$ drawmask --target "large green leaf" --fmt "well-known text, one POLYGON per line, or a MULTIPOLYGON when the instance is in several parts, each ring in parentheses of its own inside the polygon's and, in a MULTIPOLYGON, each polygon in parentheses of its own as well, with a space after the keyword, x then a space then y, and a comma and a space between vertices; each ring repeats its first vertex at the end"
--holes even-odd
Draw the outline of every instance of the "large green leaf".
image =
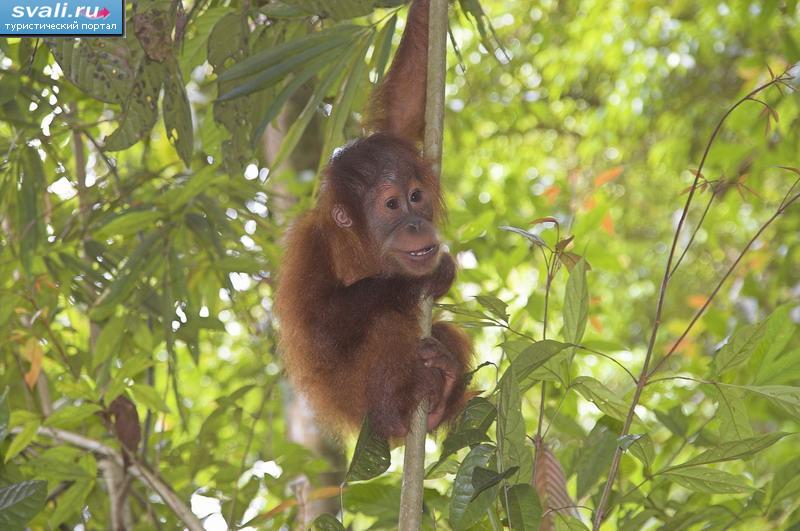
POLYGON ((162 103, 164 122, 168 138, 187 167, 191 165, 191 160, 194 140, 193 133, 192 114, 181 71, 177 63, 171 61, 169 74, 165 76, 164 89, 164 97, 162 103))
POLYGON ((616 419, 624 422, 627 415, 629 406, 620 397, 620 395, 613 392, 596 379, 589 377, 578 377, 573 382, 574 388, 586 399, 592 402, 604 413, 616 419))
POLYGON ((8 462, 26 448, 34 439, 41 424, 38 418, 32 418, 23 424, 20 432, 16 434, 7 449, 5 457, 5 462, 8 462))
POLYGON ((480 467, 489 469, 495 455, 496 450, 493 446, 486 444, 480 444, 473 447, 462 463, 454 480, 449 516, 450 521, 455 529, 466 529, 475 523, 484 516, 486 510, 493 504, 498 492, 498 486, 496 485, 484 491, 473 500, 475 490, 472 480, 475 468, 480 467))
POLYGON ((563 313, 564 325, 564 338, 566 342, 576 344, 580 342, 582 338, 586 327, 588 316, 588 305, 589 297, 586 279, 587 264, 585 260, 580 260, 573 268, 570 273, 566 288, 563 313))
POLYGON ((514 371, 516 380, 522 383, 521 391, 525 390, 535 383, 529 380, 528 377, 532 372, 541 367, 555 356, 569 347, 567 344, 552 340, 544 340, 533 343, 520 352, 517 356, 513 358, 510 369, 514 371))
POLYGON ((365 15, 371 12, 374 8, 376 4, 376 0, 283 0, 286 4, 297 7, 310 14, 315 14, 327 18, 332 18, 335 20, 342 20, 349 19, 365 15))
POLYGON ((127 44, 125 39, 103 38, 85 38, 81 39, 65 38, 53 38, 46 41, 53 55, 67 78, 79 88, 95 99, 108 103, 123 104, 127 100, 131 87, 137 76, 137 69, 141 56, 141 51, 137 54, 127 44))
POLYGON ((118 151, 128 148, 141 139, 152 130, 158 118, 158 109, 157 104, 159 95, 166 73, 164 65, 158 62, 145 59, 137 70, 137 75, 125 99, 119 121, 119 126, 105 141, 104 149, 112 151, 118 151))
POLYGON ((387 470, 391 463, 388 442, 374 432, 369 422, 366 418, 361 429, 350 465, 345 480, 352 481, 368 480, 378 476, 387 470))
POLYGON ((781 432, 777 432, 740 440, 724 442, 717 446, 709 449, 683 463, 668 468, 667 471, 733 460, 742 459, 752 456, 771 446, 789 434, 781 432))
POLYGON ((345 142, 344 132, 347 121, 351 114, 352 105, 356 95, 368 81, 366 74, 366 62, 364 58, 375 37, 375 32, 369 32, 365 38, 361 38, 357 43, 357 50, 353 56, 353 62, 347 67, 348 75, 335 100, 327 124, 326 137, 318 170, 321 171, 327 162, 327 155, 332 153, 335 147, 341 145, 345 142))
POLYGON ((696 492, 713 493, 744 493, 752 491, 752 487, 748 483, 747 479, 743 476, 738 476, 719 470, 703 467, 693 467, 684 469, 672 470, 659 475, 669 479, 689 490, 696 492))
POLYGON ((542 509, 541 504, 534 488, 529 484, 522 484, 514 485, 508 489, 504 495, 500 497, 505 506, 509 522, 509 528, 514 531, 539 531, 542 518, 542 509))
POLYGON ((578 455, 575 465, 577 480, 577 488, 576 495, 577 499, 583 498, 590 490, 609 470, 617 445, 617 434, 605 425, 598 422, 590 433, 584 444, 584 446, 578 455))
POLYGON ((750 419, 745 402, 742 397, 743 391, 735 388, 719 386, 714 386, 713 391, 717 396, 718 407, 717 408, 716 417, 719 422, 719 430, 721 438, 725 440, 733 440, 744 439, 752 436, 753 432, 750 419))
POLYGON ((97 412, 101 410, 100 405, 85 403, 78 405, 70 405, 62 407, 46 418, 42 425, 57 428, 71 428, 79 425, 88 419, 94 417, 97 412))
POLYGON ((300 140, 302 134, 317 111, 321 103, 335 83, 343 73, 343 69, 352 59, 352 53, 350 54, 342 54, 342 57, 331 66, 321 80, 315 91, 284 137, 280 148, 273 161, 273 166, 280 166, 281 162, 294 150, 300 140))
POLYGON ((755 325, 750 325, 743 327, 736 331, 725 345, 716 353, 713 364, 713 372, 714 376, 718 376, 745 363, 752 354, 755 348, 763 338, 766 328, 764 323, 760 323, 755 325))
POLYGON ((91 354, 91 369, 94 370, 113 356, 118 356, 126 330, 126 318, 123 316, 114 316, 104 325, 94 345, 94 350, 91 354))
POLYGON ((438 461, 442 461, 462 448, 488 440, 487 431, 498 414, 493 403, 482 397, 475 397, 469 401, 461 415, 455 428, 449 431, 445 440, 442 445, 442 451, 438 461))
MULTIPOLYGON (((352 42, 352 36, 336 34, 328 37, 328 39, 297 54, 284 58, 279 62, 255 74, 241 84, 232 89, 225 92, 219 97, 219 101, 225 101, 245 96, 272 86, 282 80, 286 75, 299 69, 308 62, 328 53, 337 50, 352 42)), ((230 77, 225 79, 224 74, 220 76, 220 81, 229 81, 230 77)))
POLYGON ((317 32, 311 33, 302 37, 265 49, 250 56, 227 69, 219 77, 219 81, 229 81, 248 77, 255 74, 261 74, 272 67, 290 61, 290 65, 298 65, 297 57, 313 58, 316 54, 337 48, 349 40, 353 40, 358 32, 365 30, 366 27, 348 24, 342 24, 317 32), (316 50, 313 53, 303 56, 308 50, 316 50))
POLYGON ((32 480, 0 487, 0 528, 10 530, 24 529, 26 524, 44 508, 47 492, 47 482, 32 480))
POLYGON ((306 63, 301 71, 293 74, 290 80, 286 82, 279 93, 273 100, 260 122, 253 131, 251 142, 254 146, 258 144, 266 128, 279 114, 283 109, 287 101, 306 83, 323 68, 329 65, 331 60, 338 54, 338 49, 333 49, 306 63))
POLYGON ((787 386, 781 385, 766 385, 765 386, 721 384, 717 384, 723 388, 727 387, 735 389, 739 389, 745 392, 768 399, 769 402, 784 409, 795 417, 800 419, 800 387, 787 386))
POLYGON ((18 177, 17 206, 18 219, 17 228, 19 236, 19 245, 22 265, 26 271, 31 272, 34 256, 39 246, 44 241, 44 228, 42 210, 42 191, 46 182, 41 158, 37 150, 32 147, 25 147, 23 153, 22 163, 18 168, 20 172, 18 177))
POLYGON ((502 470, 518 467, 518 472, 511 477, 510 484, 530 482, 533 474, 533 459, 532 448, 526 444, 526 437, 525 420, 522 415, 521 406, 521 397, 514 370, 507 370, 500 381, 497 411, 497 442, 502 470))
POLYGON ((127 210, 117 214, 101 227, 94 232, 95 239, 104 240, 117 236, 129 236, 134 235, 143 230, 152 228, 156 221, 162 217, 163 213, 152 210, 127 210))
POLYGON ((323 514, 314 520, 311 525, 311 530, 316 531, 344 531, 345 529, 341 522, 335 517, 329 514, 323 514))
POLYGON ((8 435, 9 431, 9 418, 10 414, 7 400, 8 392, 8 388, 6 387, 0 397, 0 443, 2 443, 8 435))

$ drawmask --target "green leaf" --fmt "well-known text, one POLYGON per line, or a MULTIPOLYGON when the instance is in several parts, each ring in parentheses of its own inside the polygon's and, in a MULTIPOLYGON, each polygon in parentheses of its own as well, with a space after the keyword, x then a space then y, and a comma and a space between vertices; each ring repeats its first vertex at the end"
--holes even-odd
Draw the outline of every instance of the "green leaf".
POLYGON ((526 445, 525 421, 521 411, 521 397, 514 370, 507 370, 499 383, 499 395, 497 409, 497 443, 503 471, 513 467, 518 467, 518 471, 511 479, 510 484, 522 483, 530 481, 533 473, 533 461, 532 448, 526 445))
POLYGON ((269 18, 292 18, 305 17, 309 16, 309 13, 296 6, 288 5, 280 1, 274 1, 261 7, 259 10, 269 18))
POLYGON ((589 377, 578 377, 573 382, 574 388, 586 399, 592 402, 604 413, 616 419, 624 422, 628 412, 628 405, 621 400, 619 395, 611 391, 600 382, 593 378, 589 377))
POLYGON ((590 490, 609 470, 617 445, 617 434, 604 425, 598 422, 585 440, 582 450, 578 454, 575 466, 577 477, 577 490, 576 495, 577 499, 583 498, 590 490))
POLYGON ((387 470, 391 462, 388 442, 373 431, 368 419, 364 420, 346 477, 346 481, 358 481, 371 479, 378 476, 387 470))
POLYGON ((22 426, 22 430, 14 437, 6 452, 5 459, 6 464, 8 462, 26 448, 34 439, 40 426, 40 421, 37 419, 33 419, 28 421, 22 426))
POLYGON ((53 455, 54 451, 49 453, 51 454, 40 457, 30 463, 34 474, 41 479, 46 479, 52 481, 67 481, 90 480, 94 479, 94 475, 88 471, 78 463, 74 462, 73 456, 57 455, 53 455))
POLYGON ((506 491, 505 495, 500 497, 504 504, 509 521, 509 529, 516 531, 539 531, 542 518, 542 509, 540 501, 534 488, 530 484, 522 483, 511 487, 506 491))
POLYGON ((8 387, 6 387, 0 397, 0 445, 9 434, 9 418, 10 414, 7 401, 8 391, 8 387))
POLYGON ((683 463, 668 468, 667 471, 733 460, 742 459, 752 456, 769 447, 789 434, 781 432, 776 432, 741 440, 724 442, 717 446, 709 449, 683 463))
POLYGON ((124 104, 136 76, 136 68, 140 58, 134 55, 124 39, 87 39, 53 38, 46 41, 53 55, 67 78, 79 88, 93 98, 108 103, 124 104))
POLYGON ((117 236, 125 237, 134 235, 143 230, 152 228, 155 224, 163 215, 161 212, 149 210, 128 210, 112 218, 110 221, 94 232, 94 237, 99 240, 105 240, 117 236))
POLYGON ((117 151, 129 148, 151 131, 158 118, 158 112, 157 105, 159 93, 166 74, 164 65, 155 61, 144 60, 143 65, 131 87, 130 93, 126 95, 119 121, 120 125, 112 134, 105 139, 104 150, 117 151))
POLYGON ((377 35, 375 43, 371 66, 377 74, 376 84, 380 83, 384 76, 386 68, 390 55, 392 44, 392 38, 395 31, 397 19, 397 15, 393 14, 377 35))
POLYGON ((152 231, 138 245, 118 274, 116 278, 98 299, 97 304, 90 312, 90 317, 97 321, 105 320, 114 312, 116 305, 126 299, 131 294, 140 278, 144 277, 144 271, 154 266, 155 262, 149 259, 155 243, 163 238, 163 233, 159 231, 152 231))
POLYGON ((31 272, 33 259, 37 249, 44 239, 44 230, 41 200, 42 198, 41 191, 45 186, 44 170, 38 152, 32 147, 25 147, 22 163, 19 167, 21 169, 17 194, 18 207, 17 211, 20 253, 22 265, 26 272, 31 272))
POLYGON ((495 406, 485 398, 475 397, 470 400, 459 418, 457 427, 449 432, 443 444, 439 463, 462 448, 488 440, 487 431, 496 417, 497 413, 495 406))
MULTIPOLYGON (((221 95, 217 100, 226 101, 248 95, 271 86, 282 80, 287 74, 299 69, 303 65, 316 58, 328 52, 335 51, 352 42, 351 37, 344 35, 337 35, 331 37, 324 42, 287 58, 276 64, 260 72, 234 88, 221 95)), ((233 78, 224 76, 237 67, 232 67, 220 76, 221 81, 227 81, 233 78)))
POLYGON ((323 514, 314 520, 311 525, 311 529, 314 531, 344 531, 344 527, 342 523, 332 515, 328 514, 323 514))
POLYGON ((764 323, 745 326, 736 331, 729 340, 716 354, 713 363, 713 375, 718 376, 732 369, 741 365, 747 361, 763 337, 766 329, 764 323))
POLYGON ((527 239, 531 243, 535 245, 541 247, 546 248, 548 247, 545 241, 543 240, 537 235, 525 230, 516 227, 508 226, 499 226, 500 229, 520 235, 527 239))
POLYGON ((480 305, 488 310, 490 314, 497 318, 501 321, 507 323, 509 318, 507 311, 507 304, 498 298, 490 295, 481 295, 476 297, 476 299, 480 305))
POLYGON ((795 305, 790 302, 777 308, 764 322, 765 332, 763 339, 753 352, 749 366, 756 373, 751 383, 780 383, 793 381, 793 371, 796 375, 798 365, 797 361, 800 357, 800 351, 784 352, 799 328, 792 318, 792 310, 795 305))
POLYGON ((8 485, 0 488, 0 528, 10 530, 23 529, 31 519, 43 510, 47 493, 47 482, 34 480, 8 485))
POLYGON ((371 12, 375 5, 375 0, 282 0, 286 4, 300 8, 310 14, 316 14, 324 18, 330 18, 337 20, 351 19, 365 15, 371 12))
POLYGON ((457 237, 459 241, 466 242, 479 237, 487 233, 494 225, 497 214, 493 209, 489 209, 472 217, 460 226, 457 233, 457 237))
POLYGON ((474 446, 464 459, 454 480, 449 516, 452 526, 457 529, 466 529, 478 521, 484 516, 485 512, 493 503, 499 490, 497 486, 488 489, 472 500, 475 489, 472 482, 473 472, 476 467, 490 468, 490 464, 497 450, 492 446, 484 443, 474 446))
POLYGON ((576 344, 580 343, 585 330, 588 318, 588 305, 589 297, 586 279, 586 260, 580 260, 573 268, 569 276, 566 287, 564 307, 563 309, 564 329, 563 333, 565 341, 569 343, 576 344))
POLYGON ((102 409, 98 405, 86 403, 76 406, 66 406, 59 409, 43 421, 44 426, 56 428, 70 428, 79 425, 86 420, 94 416, 94 414, 102 409))
MULTIPOLYGON (((300 38, 271 47, 256 53, 225 70, 219 77, 219 81, 229 81, 261 73, 270 68, 290 60, 311 49, 325 51, 342 45, 349 39, 354 39, 356 34, 366 28, 362 26, 347 24, 341 24, 318 32, 311 33, 300 38)), ((307 57, 313 57, 313 53, 307 57)))
POLYGON ((93 371, 113 356, 118 356, 120 351, 126 328, 126 318, 122 316, 113 316, 105 325, 102 329, 97 339, 91 359, 91 369, 93 371))
POLYGON ((669 471, 659 475, 665 477, 691 491, 707 493, 744 493, 753 491, 751 486, 747 485, 747 479, 743 476, 738 476, 722 471, 705 467, 693 467, 682 469, 669 471))
POLYGON ((212 29, 221 18, 232 11, 232 8, 228 6, 218 6, 207 9, 200 15, 192 20, 189 28, 192 32, 182 47, 180 58, 180 67, 182 72, 190 72, 196 67, 200 65, 204 62, 207 49, 207 41, 212 29))
POLYGON ((374 31, 370 31, 365 38, 361 38, 353 57, 353 62, 347 67, 348 75, 333 105, 328 121, 325 145, 322 151, 323 155, 320 159, 320 166, 319 171, 323 171, 328 154, 332 153, 335 147, 344 143, 344 130, 351 111, 354 99, 363 83, 368 81, 365 74, 366 64, 364 57, 375 36, 374 31))
POLYGON ((338 49, 335 49, 313 60, 308 62, 300 72, 294 74, 291 80, 285 84, 281 91, 272 101, 264 116, 259 124, 253 131, 251 142, 254 146, 262 139, 264 131, 269 124, 277 117, 291 96, 310 79, 331 62, 338 53, 338 49))
POLYGON ((289 129, 281 144, 281 146, 273 161, 273 167, 278 167, 287 156, 294 150, 302 135, 320 105, 333 85, 343 72, 345 66, 351 58, 351 54, 342 54, 341 59, 331 66, 317 87, 314 93, 296 119, 294 123, 289 129))
POLYGON ((747 438, 752 436, 753 432, 745 402, 742 398, 742 391, 733 388, 718 386, 714 386, 713 389, 717 396, 717 401, 718 405, 716 413, 716 417, 720 425, 719 429, 720 437, 724 440, 738 440, 747 438))
POLYGON ((516 465, 503 471, 502 473, 481 467, 475 467, 473 471, 472 482, 473 482, 474 492, 471 500, 473 500, 484 491, 489 488, 500 483, 502 481, 515 475, 519 469, 516 465))
POLYGON ((170 409, 164 401, 161 394, 153 387, 143 384, 134 384, 130 389, 136 404, 140 404, 151 410, 169 413, 170 409))
POLYGON ((165 76, 164 85, 164 97, 162 103, 164 122, 168 139, 174 145, 177 152, 187 167, 191 166, 191 159, 193 151, 193 133, 192 114, 181 71, 177 64, 173 61, 171 72, 165 76))
POLYGON ((644 465, 646 471, 652 470, 655 458, 655 448, 652 440, 649 435, 646 434, 642 435, 638 435, 635 440, 628 448, 629 452, 644 465))
POLYGON ((767 399, 773 404, 784 409, 796 418, 800 419, 800 387, 777 385, 754 386, 746 385, 738 385, 718 383, 717 385, 724 388, 729 388, 740 389, 744 391, 767 399))
POLYGON ((539 368, 556 355, 570 346, 566 344, 552 340, 544 340, 533 343, 522 351, 512 360, 510 368, 514 371, 516 380, 523 383, 523 390, 528 389, 533 382, 523 382, 533 371, 539 368))

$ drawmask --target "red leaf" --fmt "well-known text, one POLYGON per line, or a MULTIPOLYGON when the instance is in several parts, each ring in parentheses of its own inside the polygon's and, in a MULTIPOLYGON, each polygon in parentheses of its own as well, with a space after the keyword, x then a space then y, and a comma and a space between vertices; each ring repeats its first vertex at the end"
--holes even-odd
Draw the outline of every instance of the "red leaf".
POLYGON ((598 188, 604 184, 608 182, 612 181, 618 177, 622 173, 624 168, 621 166, 617 166, 602 172, 595 177, 594 184, 595 188, 598 188))

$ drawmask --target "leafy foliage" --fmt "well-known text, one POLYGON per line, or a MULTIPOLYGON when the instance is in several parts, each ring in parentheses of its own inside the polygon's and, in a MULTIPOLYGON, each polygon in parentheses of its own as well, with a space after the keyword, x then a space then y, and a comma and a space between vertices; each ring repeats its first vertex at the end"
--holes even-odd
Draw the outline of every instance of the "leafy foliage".
MULTIPOLYGON (((450 59, 443 178, 450 214, 444 231, 462 270, 442 313, 469 328, 476 342, 475 396, 448 432, 430 440, 423 525, 440 529, 535 529, 740 527, 790 529, 800 526, 800 460, 794 451, 800 413, 798 152, 798 3, 512 2, 463 0, 450 10, 455 53, 450 59)), ((359 134, 359 112, 385 71, 405 15, 401 2, 372 0, 191 3, 141 1, 131 7, 127 39, 7 39, 0 41, 0 352, 0 528, 112 527, 115 519, 135 529, 165 527, 212 528, 303 526, 324 529, 394 528, 399 495, 398 452, 366 431, 348 445, 349 466, 298 443, 296 415, 288 413, 272 310, 273 280, 280 264, 282 234, 298 212, 312 203, 320 169, 336 147, 359 134), (116 473, 129 485, 122 512, 110 507, 116 473)))

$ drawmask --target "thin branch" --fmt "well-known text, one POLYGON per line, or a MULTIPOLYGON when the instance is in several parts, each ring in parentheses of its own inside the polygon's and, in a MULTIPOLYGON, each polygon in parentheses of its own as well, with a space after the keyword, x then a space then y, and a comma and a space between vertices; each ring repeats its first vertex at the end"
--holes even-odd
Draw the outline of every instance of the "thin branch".
MULTIPOLYGON (((428 28, 427 75, 424 141, 424 155, 431 163, 434 174, 439 178, 441 166, 443 134, 445 81, 446 75, 446 54, 448 19, 448 7, 447 0, 431 0, 428 7, 428 28)), ((399 511, 398 530, 403 531, 415 531, 421 528, 425 450, 425 440, 427 432, 427 417, 428 403, 424 399, 413 412, 410 422, 410 429, 405 441, 404 467, 399 511)), ((423 337, 429 335, 431 328, 432 300, 429 296, 422 304, 420 326, 423 337)))
POLYGON ((622 363, 610 355, 587 347, 580 344, 568 344, 571 346, 595 355, 603 357, 611 361, 617 365, 630 377, 634 384, 638 384, 638 381, 634 374, 622 363))
POLYGON ((748 242, 717 284, 702 306, 698 310, 693 317, 689 324, 679 338, 675 341, 670 349, 659 361, 648 374, 646 378, 652 376, 677 349, 714 299, 726 281, 752 246, 765 230, 790 206, 800 197, 800 192, 787 202, 779 207, 776 211, 759 229, 748 242))
MULTIPOLYGON (((250 451, 255 432, 256 426, 260 419, 267 402, 271 396, 274 385, 270 385, 262 394, 262 399, 258 411, 254 417, 249 431, 247 440, 240 464, 239 477, 241 477, 245 470, 247 457, 250 451)), ((239 481, 234 483, 234 489, 231 502, 231 508, 229 512, 228 525, 235 526, 234 520, 238 494, 239 490, 239 481)))
MULTIPOLYGON (((189 508, 162 478, 154 471, 138 460, 137 456, 126 451, 130 462, 129 470, 133 476, 147 485, 160 496, 164 502, 190 531, 203 531, 203 527, 199 519, 193 514, 189 508)), ((41 436, 45 436, 109 458, 120 466, 124 466, 122 455, 114 449, 102 443, 79 434, 56 428, 40 427, 37 433, 41 436)), ((12 428, 11 433, 19 433, 22 428, 12 428)))
POLYGON ((673 276, 685 257, 694 241, 711 207, 716 194, 712 193, 711 197, 707 203, 705 208, 690 237, 690 238, 676 262, 670 273, 670 278, 673 276))
MULTIPOLYGON (((672 265, 676 254, 678 242, 689 212, 704 167, 713 144, 728 117, 741 105, 752 98, 757 94, 783 80, 783 75, 756 87, 725 112, 716 125, 706 145, 676 228, 662 278, 657 301, 653 325, 640 375, 620 436, 623 437, 628 434, 634 418, 636 405, 638 405, 649 374, 649 368, 652 358, 660 325, 667 290, 673 269, 672 265)), ((605 517, 605 511, 613 485, 616 479, 623 451, 618 445, 614 454, 606 483, 596 509, 593 522, 593 531, 598 531, 605 517)))

